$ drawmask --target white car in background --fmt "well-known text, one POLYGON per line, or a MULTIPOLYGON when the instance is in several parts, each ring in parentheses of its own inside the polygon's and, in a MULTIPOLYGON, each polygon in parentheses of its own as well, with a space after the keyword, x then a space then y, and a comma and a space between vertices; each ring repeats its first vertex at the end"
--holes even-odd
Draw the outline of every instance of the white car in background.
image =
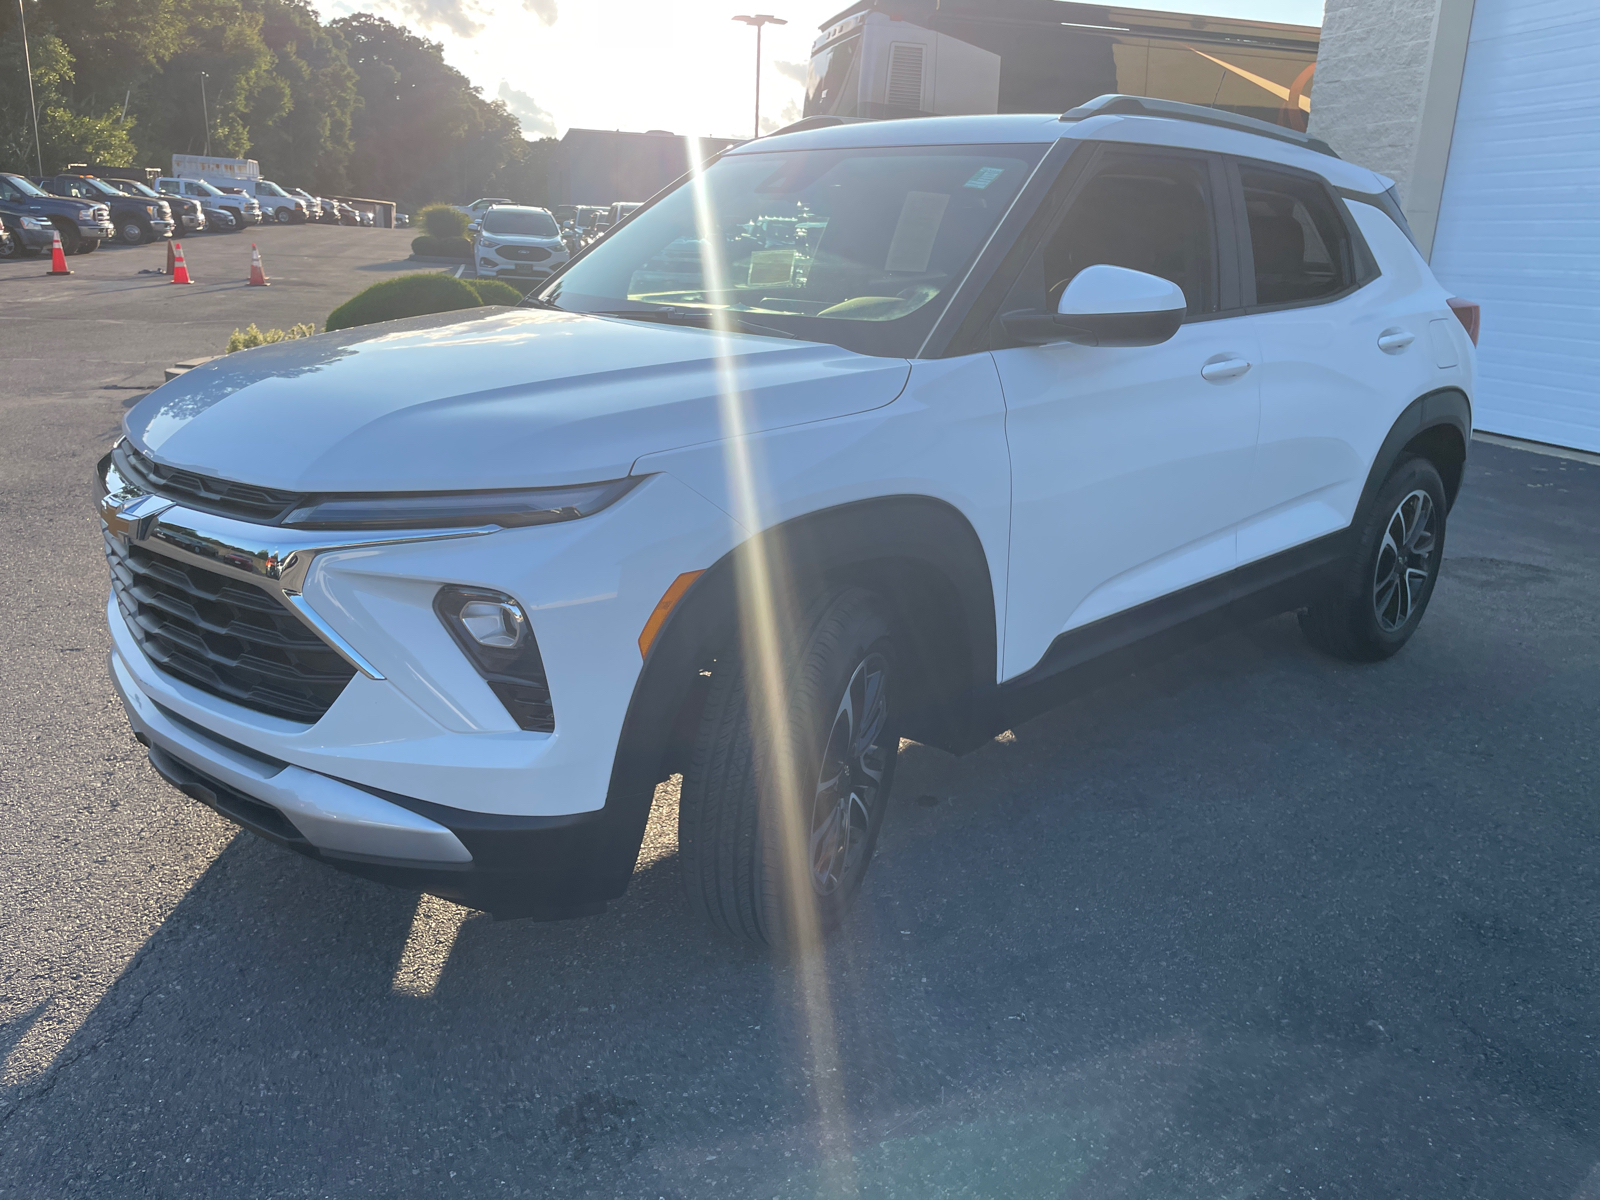
POLYGON ((508 198, 495 198, 485 197, 476 200, 467 205, 459 205, 454 207, 468 216, 470 221, 478 221, 488 209, 496 205, 515 205, 514 201, 508 198))
MULTIPOLYGON (((1207 108, 1113 95, 1065 113, 840 123, 835 117, 735 147, 576 257, 520 308, 485 307, 346 330, 216 358, 141 399, 100 470, 114 683, 156 769, 184 791, 255 833, 328 864, 512 917, 595 913, 629 886, 657 785, 679 772, 678 861, 691 907, 729 936, 802 948, 840 921, 861 886, 886 810, 902 736, 962 754, 1071 693, 1082 665, 1127 669, 1128 655, 1289 610, 1320 651, 1353 662, 1393 656, 1417 630, 1434 587, 1471 437, 1477 308, 1443 289, 1414 245, 1390 183, 1303 134, 1207 108), (794 222, 792 238, 751 234, 775 215, 794 222)), ((508 208, 507 222, 542 224, 550 215, 508 208)))
POLYGON ((567 244, 553 215, 546 209, 526 206, 496 205, 485 212, 478 222, 473 244, 473 258, 476 274, 481 278, 505 278, 531 282, 541 282, 566 263, 570 256, 567 244))

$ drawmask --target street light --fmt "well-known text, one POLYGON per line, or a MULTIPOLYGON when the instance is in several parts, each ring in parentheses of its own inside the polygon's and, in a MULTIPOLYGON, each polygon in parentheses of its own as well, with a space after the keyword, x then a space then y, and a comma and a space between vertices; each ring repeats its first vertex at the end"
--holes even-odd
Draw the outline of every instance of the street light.
POLYGON ((40 175, 44 174, 42 166, 42 149, 39 138, 37 112, 31 68, 31 57, 28 46, 25 23, 25 14, 23 0, 18 0, 19 8, 19 22, 25 56, 25 71, 28 77, 29 94, 36 153, 36 160, 40 175))
POLYGON ((755 111, 754 136, 760 138, 760 86, 761 64, 761 30, 765 24, 786 25, 787 21, 768 14, 758 14, 753 16, 739 15, 731 19, 754 27, 756 31, 755 111))
POLYGON ((205 158, 211 158, 211 110, 205 106, 205 82, 211 77, 201 70, 200 75, 200 115, 205 118, 205 158))

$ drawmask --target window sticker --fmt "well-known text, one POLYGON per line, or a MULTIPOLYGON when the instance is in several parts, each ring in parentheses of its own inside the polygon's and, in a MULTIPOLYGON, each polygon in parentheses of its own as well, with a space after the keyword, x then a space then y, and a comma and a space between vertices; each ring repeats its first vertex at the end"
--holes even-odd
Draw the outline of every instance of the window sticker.
POLYGON ((747 284, 751 286, 789 284, 793 282, 796 253, 793 249, 782 249, 753 251, 750 257, 747 284))
POLYGON ((926 271, 949 198, 949 194, 909 191, 906 196, 887 254, 885 270, 892 272, 917 273, 926 271))
POLYGON ((1004 168, 996 167, 984 167, 978 169, 970 179, 965 182, 964 187, 974 189, 985 189, 1004 173, 1004 168))

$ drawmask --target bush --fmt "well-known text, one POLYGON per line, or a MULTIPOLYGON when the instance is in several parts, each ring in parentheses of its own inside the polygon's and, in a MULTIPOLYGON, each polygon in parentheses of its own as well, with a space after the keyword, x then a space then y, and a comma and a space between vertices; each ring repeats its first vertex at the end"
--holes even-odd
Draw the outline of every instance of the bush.
POLYGON ((411 245, 412 253, 420 257, 430 257, 456 259, 470 262, 472 251, 472 243, 465 238, 460 237, 440 238, 429 235, 423 235, 414 239, 411 245))
POLYGON ((224 353, 229 354, 242 350, 262 345, 312 336, 316 331, 314 326, 308 323, 295 325, 287 330, 279 329, 260 330, 256 324, 252 323, 243 330, 235 329, 229 337, 224 353))
POLYGON ((433 204, 424 207, 417 215, 427 234, 438 239, 465 238, 469 222, 468 215, 446 204, 433 204))
POLYGON ((478 307, 481 303, 477 292, 465 282, 442 273, 419 273, 400 276, 371 285, 334 310, 327 319, 325 330, 332 331, 413 316, 478 307))
POLYGON ((481 305, 518 305, 524 298, 524 293, 511 285, 499 280, 481 279, 483 280, 462 280, 478 294, 481 305))

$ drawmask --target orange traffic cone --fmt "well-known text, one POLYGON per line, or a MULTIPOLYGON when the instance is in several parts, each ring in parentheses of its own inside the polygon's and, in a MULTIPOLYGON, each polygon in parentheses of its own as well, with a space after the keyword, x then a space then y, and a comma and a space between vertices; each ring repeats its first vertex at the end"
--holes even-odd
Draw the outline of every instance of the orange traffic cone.
POLYGON ((269 286, 269 281, 265 275, 260 253, 256 245, 252 243, 252 255, 250 275, 248 283, 249 286, 269 286))
POLYGON ((50 271, 46 273, 51 276, 65 276, 73 273, 67 268, 59 230, 55 230, 53 234, 52 253, 52 263, 50 271))
POLYGON ((167 274, 169 277, 173 275, 175 267, 175 262, 174 247, 176 243, 175 239, 169 239, 166 244, 166 264, 164 269, 161 273, 167 274))
POLYGON ((177 284, 189 284, 193 283, 186 266, 181 244, 174 243, 175 262, 173 268, 171 282, 177 284))

